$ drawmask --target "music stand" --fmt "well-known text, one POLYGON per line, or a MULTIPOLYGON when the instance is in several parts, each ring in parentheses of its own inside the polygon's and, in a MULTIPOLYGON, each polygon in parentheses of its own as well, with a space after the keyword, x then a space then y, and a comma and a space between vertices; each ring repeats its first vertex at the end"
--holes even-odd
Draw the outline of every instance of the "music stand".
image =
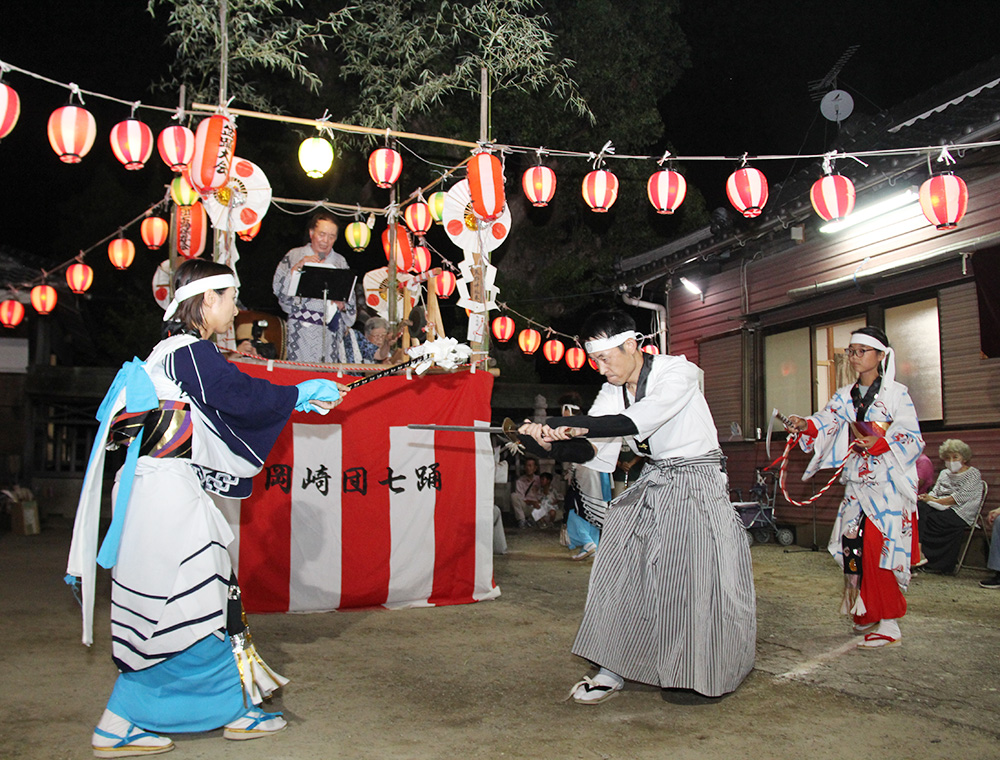
MULTIPOLYGON (((299 297, 324 300, 324 322, 326 322, 326 304, 330 301, 348 302, 354 290, 357 278, 356 274, 350 269, 336 268, 328 264, 314 263, 305 263, 298 272, 294 272, 289 283, 289 294, 299 297)), ((325 364, 328 357, 328 328, 323 332, 323 359, 325 364)))

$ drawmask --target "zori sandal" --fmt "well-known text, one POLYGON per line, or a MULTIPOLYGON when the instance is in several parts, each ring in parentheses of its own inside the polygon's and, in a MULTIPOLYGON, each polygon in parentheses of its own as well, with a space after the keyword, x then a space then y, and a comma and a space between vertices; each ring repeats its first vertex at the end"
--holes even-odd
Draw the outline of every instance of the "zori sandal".
POLYGON ((585 677, 573 686, 567 699, 571 699, 578 704, 592 705, 599 704, 613 697, 622 689, 624 684, 605 677, 599 674, 593 678, 585 677))
POLYGON ((900 645, 900 639, 876 632, 870 632, 865 635, 864 640, 857 645, 857 649, 868 650, 883 649, 900 645))

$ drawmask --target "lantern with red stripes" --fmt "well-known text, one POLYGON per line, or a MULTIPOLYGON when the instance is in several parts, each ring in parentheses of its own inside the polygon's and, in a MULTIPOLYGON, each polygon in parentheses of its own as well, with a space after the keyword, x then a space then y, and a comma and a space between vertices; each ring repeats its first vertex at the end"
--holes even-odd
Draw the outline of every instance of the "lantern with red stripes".
POLYGON ((165 164, 174 172, 182 172, 190 163, 194 155, 195 141, 195 135, 189 128, 179 125, 173 125, 161 131, 157 139, 158 153, 165 164))
POLYGON ((346 226, 344 236, 348 244, 354 251, 359 252, 364 250, 368 245, 371 239, 371 231, 367 225, 361 221, 355 221, 346 226))
POLYGON ((515 324, 513 319, 508 316, 499 316, 494 319, 492 323, 492 332, 495 338, 499 341, 505 343, 513 336, 515 329, 515 324))
POLYGON ((582 184, 582 194, 584 199, 593 211, 602 213, 607 211, 615 202, 617 197, 619 184, 617 178, 612 172, 602 169, 589 172, 585 177, 582 184))
POLYGON ((565 354, 565 363, 574 371, 581 369, 587 358, 584 350, 580 346, 575 346, 568 349, 565 354))
POLYGON ((370 155, 368 163, 369 174, 379 188, 390 188, 400 176, 402 167, 401 155, 392 148, 384 147, 375 150, 370 155))
POLYGON ((650 343, 642 346, 641 349, 645 353, 653 355, 658 355, 660 352, 659 348, 654 344, 650 343))
POLYGON ((87 291, 90 287, 93 281, 93 271, 91 267, 81 262, 77 262, 67 268, 66 275, 66 279, 69 286, 72 291, 77 294, 81 294, 87 291))
POLYGON ((820 217, 826 221, 840 220, 850 214, 854 207, 856 198, 855 187, 849 179, 839 174, 828 174, 814 183, 810 191, 810 197, 813 208, 820 217))
POLYGON ((165 219, 155 216, 150 216, 143 220, 140 226, 140 234, 143 241, 150 250, 157 250, 166 242, 169 234, 169 224, 165 219))
POLYGON ((490 153, 482 152, 472 157, 467 166, 468 183, 471 196, 474 216, 486 221, 496 219, 503 211, 505 203, 503 168, 499 159, 490 153))
POLYGON ((390 256, 390 228, 387 228, 382 234, 382 238, 383 248, 388 262, 392 257, 399 272, 406 272, 412 267, 412 249, 407 230, 404 226, 397 224, 395 226, 396 235, 395 244, 395 257, 390 256))
POLYGON ((442 273, 435 278, 435 291, 438 297, 443 298, 447 298, 451 296, 455 289, 457 283, 455 275, 449 271, 442 271, 442 273))
POLYGON ((959 177, 950 172, 944 172, 931 177, 920 186, 919 199, 924 216, 939 230, 949 230, 955 228, 966 212, 968 201, 968 191, 966 183, 959 177))
POLYGON ((110 242, 108 248, 108 255, 111 262, 117 269, 124 270, 128 268, 134 260, 135 250, 134 244, 130 240, 123 238, 117 238, 110 242))
POLYGON ((536 207, 545 207, 554 196, 556 185, 556 176, 553 170, 546 166, 538 165, 525 171, 522 177, 522 187, 526 197, 536 207))
POLYGON ((55 308, 57 301, 57 294, 55 289, 51 286, 47 284, 42 284, 34 287, 30 292, 30 299, 32 305, 38 313, 44 315, 48 314, 55 308))
POLYGON ((14 128, 18 120, 20 112, 20 100, 16 91, 8 85, 0 83, 0 139, 6 137, 14 128))
POLYGON ((541 337, 539 332, 532 328, 526 328, 519 333, 518 340, 519 347, 527 355, 532 355, 539 347, 541 343, 541 337))
POLYGON ((732 205, 746 218, 754 218, 759 216, 768 198, 768 186, 766 178, 762 172, 752 167, 745 167, 733 172, 728 179, 726 187, 727 195, 732 205))
POLYGON ((137 170, 143 168, 151 154, 154 142, 152 131, 146 124, 133 118, 119 122, 113 127, 110 134, 110 143, 114 154, 127 170, 137 170))
POLYGON ((431 216, 436 223, 441 223, 443 219, 445 198, 448 194, 443 191, 439 191, 432 194, 428 199, 428 205, 431 216))
POLYGON ((10 299, 0 303, 0 321, 6 328, 13 328, 19 325, 23 319, 25 310, 22 304, 18 301, 10 299))
POLYGON ((199 201, 189 206, 177 207, 177 236, 176 247, 179 254, 188 259, 196 258, 204 252, 207 237, 208 225, 207 215, 203 204, 199 201))
POLYGON ((419 274, 427 271, 430 267, 431 260, 430 251, 424 246, 413 246, 412 253, 412 258, 411 271, 419 274))
POLYGON ((686 195, 686 181, 682 175, 672 170, 662 170, 651 175, 647 184, 647 194, 651 203, 659 214, 673 214, 683 201, 686 195))
POLYGON ((70 105, 55 110, 49 117, 47 131, 50 144, 62 162, 77 163, 90 151, 96 136, 96 122, 92 114, 84 108, 70 105))
POLYGON ((545 342, 543 346, 543 355, 551 364, 556 364, 562 359, 565 352, 565 346, 559 339, 550 339, 545 342))
POLYGON ((248 228, 238 231, 237 235, 242 241, 248 242, 252 241, 258 234, 261 228, 261 222, 259 221, 248 228))
POLYGON ((190 184, 203 195, 220 188, 229 181, 230 171, 236 143, 236 130, 234 122, 229 118, 220 114, 216 114, 202 120, 196 129, 193 155, 187 173, 190 184))
POLYGON ((404 213, 404 217, 406 224, 415 235, 424 235, 431 228, 433 221, 428 204, 418 201, 407 206, 404 213))
POLYGON ((200 201, 199 193, 191 186, 184 173, 174 178, 170 186, 170 191, 171 197, 175 204, 182 207, 192 205, 200 201))

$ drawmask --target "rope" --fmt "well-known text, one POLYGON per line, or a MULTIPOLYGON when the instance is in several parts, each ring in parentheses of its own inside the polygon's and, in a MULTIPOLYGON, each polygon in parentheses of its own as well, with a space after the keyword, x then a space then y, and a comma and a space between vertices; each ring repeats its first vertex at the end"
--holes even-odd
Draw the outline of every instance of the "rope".
POLYGON ((804 501, 798 501, 791 498, 787 492, 786 483, 788 456, 791 450, 802 436, 798 433, 787 437, 783 454, 768 465, 765 470, 769 470, 776 464, 780 462, 779 471, 779 484, 782 494, 788 503, 797 506, 809 506, 829 490, 841 475, 849 459, 855 452, 850 450, 836 469, 830 479, 816 494, 804 501))

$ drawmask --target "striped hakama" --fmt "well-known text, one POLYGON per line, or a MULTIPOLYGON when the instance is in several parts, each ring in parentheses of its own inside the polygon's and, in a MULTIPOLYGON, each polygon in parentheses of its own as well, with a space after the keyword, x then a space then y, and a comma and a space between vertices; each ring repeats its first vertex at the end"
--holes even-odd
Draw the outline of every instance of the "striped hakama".
POLYGON ((729 501, 727 476, 721 471, 721 452, 715 451, 702 456, 649 461, 637 482, 610 505, 591 577, 583 621, 572 652, 629 679, 663 687, 691 689, 711 697, 733 691, 754 667, 756 634, 755 601, 751 561, 745 533, 729 501))

